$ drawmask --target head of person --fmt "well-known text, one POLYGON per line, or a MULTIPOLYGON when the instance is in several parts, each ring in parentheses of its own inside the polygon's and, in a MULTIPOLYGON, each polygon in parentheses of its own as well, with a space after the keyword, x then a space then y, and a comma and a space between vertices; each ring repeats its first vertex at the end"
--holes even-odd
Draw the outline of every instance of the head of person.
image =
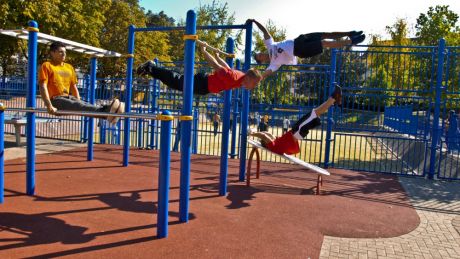
POLYGON ((268 53, 254 53, 253 58, 254 56, 254 60, 258 63, 256 64, 265 64, 270 63, 270 57, 268 53))
POLYGON ((261 74, 258 70, 254 69, 249 69, 245 74, 244 78, 242 82, 243 86, 247 89, 250 90, 254 89, 259 83, 262 79, 262 75, 261 74))
POLYGON ((64 62, 66 55, 66 49, 65 45, 61 42, 53 42, 50 46, 50 52, 51 60, 54 62, 59 63, 64 62))

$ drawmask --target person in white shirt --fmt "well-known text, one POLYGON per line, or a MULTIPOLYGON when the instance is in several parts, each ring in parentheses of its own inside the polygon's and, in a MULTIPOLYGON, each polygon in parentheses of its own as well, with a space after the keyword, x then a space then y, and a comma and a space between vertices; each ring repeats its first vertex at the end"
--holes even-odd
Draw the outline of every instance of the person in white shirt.
POLYGON ((254 19, 248 19, 247 22, 254 22, 263 33, 264 35, 264 42, 268 50, 268 53, 256 53, 254 57, 257 63, 269 63, 268 67, 262 75, 264 79, 279 69, 283 65, 296 65, 297 61, 296 57, 303 58, 313 57, 314 56, 322 53, 324 48, 339 48, 350 44, 355 45, 364 41, 365 37, 362 31, 336 32, 318 32, 299 35, 295 40, 287 40, 279 42, 275 42, 269 32, 264 26, 254 19), (346 40, 342 38, 347 37, 346 40))

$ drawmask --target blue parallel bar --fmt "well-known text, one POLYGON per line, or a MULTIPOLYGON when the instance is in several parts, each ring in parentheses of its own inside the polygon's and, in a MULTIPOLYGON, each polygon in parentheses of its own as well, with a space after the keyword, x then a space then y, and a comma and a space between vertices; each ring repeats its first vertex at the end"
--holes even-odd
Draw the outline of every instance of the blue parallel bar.
MULTIPOLYGON (((223 124, 222 137, 221 156, 220 171, 219 194, 221 196, 225 196, 227 192, 228 163, 229 156, 228 155, 229 140, 230 120, 231 104, 232 90, 226 90, 224 93, 224 103, 223 124)), ((227 38, 226 47, 226 53, 234 53, 234 40, 231 38, 227 38)), ((226 58, 227 64, 233 69, 233 58, 226 58)))
MULTIPOLYGON (((159 88, 159 80, 155 79, 149 81, 149 88, 151 91, 152 98, 151 101, 151 108, 150 112, 156 114, 158 109, 157 104, 157 103, 159 88)), ((150 134, 150 148, 153 149, 157 146, 156 141, 155 142, 156 136, 157 120, 150 120, 150 123, 149 121, 151 131, 150 134)), ((155 57, 154 62, 157 66, 158 64, 158 59, 156 58, 155 57)))
MULTIPOLYGON (((243 25, 212 25, 200 26, 196 26, 196 29, 203 30, 209 30, 230 29, 244 29, 246 28, 245 24, 241 24, 243 25)), ((166 31, 183 30, 187 30, 187 27, 180 26, 178 27, 152 27, 136 28, 135 31, 138 32, 142 32, 141 31, 145 32, 152 31, 166 31)))
POLYGON ((0 103, 0 203, 1 205, 4 201, 4 124, 4 108, 3 104, 0 103))
MULTIPOLYGON (((181 156, 180 192, 179 213, 179 220, 182 222, 188 222, 189 218, 189 200, 190 178, 191 140, 191 127, 192 121, 186 120, 181 121, 181 140, 180 144, 181 156)), ((187 116, 192 116, 192 107, 194 76, 195 45, 197 43, 193 40, 187 39, 185 41, 184 76, 183 99, 182 115, 187 116)), ((196 13, 192 10, 187 11, 186 26, 186 35, 196 35, 196 13)))
MULTIPOLYGON (((239 103, 239 94, 240 90, 239 89, 235 89, 233 95, 233 122, 231 126, 232 127, 231 144, 231 149, 230 156, 233 160, 236 156, 236 143, 238 118, 239 110, 238 111, 239 103)), ((238 58, 236 61, 236 69, 240 71, 240 61, 238 58)))
MULTIPOLYGON (((27 139, 27 152, 26 181, 27 185, 26 187, 28 195, 33 195, 35 191, 35 122, 36 115, 32 112, 27 112, 27 119, 26 131, 27 139)), ((36 78, 37 72, 37 31, 29 31, 28 48, 28 68, 27 99, 26 103, 28 108, 36 108, 36 88, 37 82, 36 78)), ((38 29, 38 25, 36 21, 30 21, 28 25, 30 27, 38 29)))
MULTIPOLYGON (((327 117, 328 121, 327 125, 326 140, 325 149, 324 168, 328 168, 330 164, 330 154, 332 137, 332 110, 328 108, 327 117)), ((330 76, 329 81, 329 93, 332 93, 336 78, 336 63, 337 49, 332 49, 331 58, 330 76)))
POLYGON ((435 102, 433 120, 433 124, 432 133, 433 131, 431 146, 430 162, 428 176, 429 179, 433 179, 435 172, 436 154, 436 150, 438 145, 440 129, 439 128, 439 120, 440 114, 441 96, 442 90, 443 72, 444 58, 445 48, 446 48, 444 39, 439 39, 438 55, 437 72, 435 94, 435 102))
MULTIPOLYGON (((91 104, 95 104, 96 73, 97 67, 97 60, 94 56, 90 60, 90 83, 88 93, 89 97, 89 101, 91 104)), ((92 117, 88 117, 88 132, 87 153, 87 161, 93 161, 94 157, 94 120, 96 120, 92 117)))
MULTIPOLYGON (((170 120, 162 120, 161 125, 161 133, 160 156, 159 169, 158 192, 158 203, 157 234, 158 238, 163 238, 168 236, 168 214, 170 179, 170 149, 172 121, 170 120)), ((163 111, 162 115, 171 115, 170 111, 163 111)))
MULTIPOLYGON (((127 58, 126 86, 125 103, 125 111, 130 113, 131 109, 131 105, 132 85, 132 74, 134 58, 132 56, 127 58)), ((130 136, 130 118, 124 118, 124 129, 123 162, 123 166, 128 166, 129 162, 129 158, 130 136)), ((128 35, 128 54, 134 54, 135 36, 134 38, 135 29, 134 25, 130 25, 128 35)))
MULTIPOLYGON (((246 169, 247 139, 248 118, 249 112, 249 91, 243 88, 243 107, 241 115, 241 135, 240 158, 240 162, 239 181, 244 181, 246 169)), ((250 69, 251 59, 252 35, 252 23, 248 23, 246 26, 245 52, 245 56, 244 69, 242 70, 246 71, 250 69)))

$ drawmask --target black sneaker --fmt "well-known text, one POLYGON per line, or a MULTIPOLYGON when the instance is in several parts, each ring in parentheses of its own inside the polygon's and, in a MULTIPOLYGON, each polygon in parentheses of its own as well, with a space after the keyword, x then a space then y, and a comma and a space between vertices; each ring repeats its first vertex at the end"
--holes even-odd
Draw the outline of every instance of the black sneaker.
POLYGON ((331 95, 332 98, 335 99, 335 104, 340 106, 342 103, 342 91, 341 87, 337 84, 336 83, 335 88, 332 94, 331 95))
POLYGON ((144 75, 149 74, 150 70, 151 72, 151 67, 154 67, 155 65, 153 61, 149 60, 148 61, 138 66, 136 70, 137 75, 140 76, 144 75))
POLYGON ((364 41, 365 40, 365 36, 366 35, 362 34, 357 36, 353 36, 349 39, 351 39, 353 45, 359 44, 360 43, 364 41))
POLYGON ((351 37, 355 37, 360 35, 363 34, 363 31, 350 31, 348 36, 351 38, 351 37))

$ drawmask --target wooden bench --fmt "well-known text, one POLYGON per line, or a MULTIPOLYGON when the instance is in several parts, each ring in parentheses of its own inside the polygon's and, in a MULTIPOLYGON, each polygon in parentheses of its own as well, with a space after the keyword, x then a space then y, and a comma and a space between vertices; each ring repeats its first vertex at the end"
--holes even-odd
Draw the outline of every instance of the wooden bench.
POLYGON ((324 169, 299 159, 293 156, 284 154, 282 155, 272 152, 264 147, 259 142, 252 140, 248 140, 248 143, 253 146, 249 157, 246 175, 246 182, 247 186, 250 186, 251 171, 251 167, 254 154, 256 154, 257 167, 256 172, 256 178, 259 179, 260 173, 260 154, 259 149, 267 151, 280 157, 303 167, 309 171, 312 171, 318 174, 317 181, 316 195, 320 195, 320 188, 322 185, 322 175, 331 175, 328 171, 324 169))

